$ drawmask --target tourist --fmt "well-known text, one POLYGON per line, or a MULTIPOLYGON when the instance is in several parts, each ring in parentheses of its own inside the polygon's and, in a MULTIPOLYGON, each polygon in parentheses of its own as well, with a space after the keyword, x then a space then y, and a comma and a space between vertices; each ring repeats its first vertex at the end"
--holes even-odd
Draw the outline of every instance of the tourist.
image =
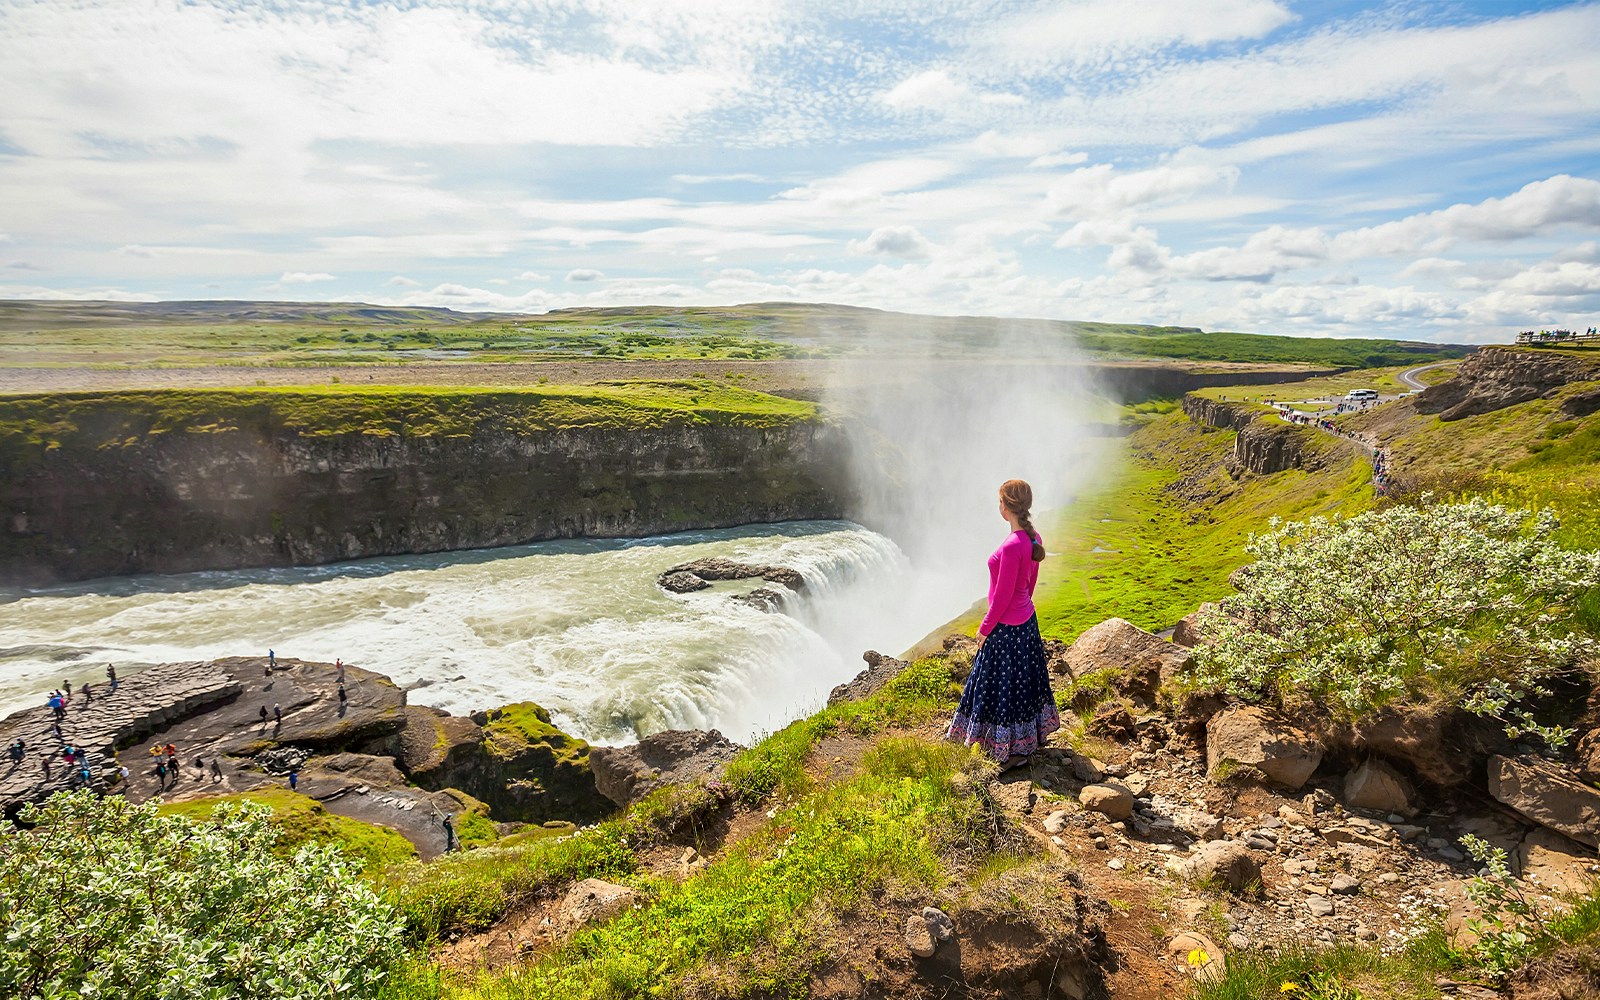
POLYGON ((106 673, 111 693, 115 693, 118 689, 119 685, 119 679, 116 671, 114 665, 107 663, 106 673))
POLYGON ((40 759, 40 763, 44 781, 49 782, 52 778, 49 759, 48 755, 43 755, 40 759))
POLYGON ((223 775, 219 763, 219 759, 214 757, 210 765, 210 770, 213 782, 222 780, 223 775))
POLYGON ((259 712, 260 720, 264 725, 267 720, 268 716, 268 710, 266 706, 262 705, 259 712))
POLYGON ((13 741, 8 750, 8 754, 13 762, 13 766, 20 764, 25 755, 25 742, 19 737, 13 741))
POLYGON ((64 680, 64 685, 65 699, 70 699, 72 688, 70 680, 64 680))
POLYGON ((269 649, 267 669, 268 669, 268 674, 275 666, 275 652, 273 649, 269 649))
POLYGON ((445 852, 450 852, 454 849, 455 843, 455 833, 453 825, 449 816, 444 814, 441 821, 446 841, 445 852))
POLYGON ((164 759, 159 759, 156 765, 155 772, 157 776, 159 786, 163 791, 166 785, 167 769, 164 759))
POLYGON ((281 725, 283 715, 282 710, 280 705, 274 703, 273 710, 273 714, 275 722, 275 725, 281 725))
POLYGON ((988 610, 978 630, 978 650, 949 730, 949 737, 967 745, 976 743, 1005 769, 1026 763, 1048 735, 1060 728, 1060 719, 1051 687, 1032 597, 1045 547, 1031 523, 1032 489, 1022 480, 1009 480, 999 488, 999 511, 1013 531, 988 560, 989 577, 988 610))
POLYGON ((291 766, 288 772, 288 780, 291 791, 297 790, 298 778, 298 767, 291 766))
POLYGON ((130 769, 125 765, 120 765, 118 771, 119 782, 125 786, 126 786, 130 776, 130 769))
POLYGON ((86 682, 82 685, 83 707, 87 708, 91 702, 92 698, 92 689, 90 683, 86 682))
POLYGON ((341 711, 343 710, 348 699, 347 690, 342 682, 338 686, 337 695, 341 711))
POLYGON ((345 680, 345 666, 342 662, 342 659, 336 658, 336 681, 342 685, 345 680))
POLYGON ((65 711, 63 698, 59 692, 52 692, 47 702, 55 718, 59 720, 63 716, 65 711))

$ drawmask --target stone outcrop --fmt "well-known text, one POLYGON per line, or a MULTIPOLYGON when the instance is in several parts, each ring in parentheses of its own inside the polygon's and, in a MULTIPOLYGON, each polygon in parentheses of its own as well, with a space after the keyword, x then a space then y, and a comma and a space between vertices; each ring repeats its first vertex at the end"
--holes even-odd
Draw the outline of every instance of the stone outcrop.
POLYGON ((1235 706, 1219 712, 1208 721, 1206 728, 1206 756, 1208 773, 1218 775, 1228 768, 1244 764, 1270 781, 1290 789, 1297 789, 1308 780, 1322 760, 1323 750, 1319 743, 1302 730, 1265 709, 1257 706, 1235 706))
POLYGON ((572 929, 610 919, 633 905, 638 898, 638 892, 633 888, 590 878, 574 884, 563 899, 558 912, 559 921, 563 926, 572 929))
POLYGON ((1113 618, 1093 626, 1078 637, 1057 667, 1075 678, 1107 669, 1119 673, 1113 684, 1120 693, 1145 702, 1152 702, 1160 686, 1187 668, 1193 657, 1188 649, 1157 637, 1120 618, 1113 618))
POLYGON ((1593 848, 1600 847, 1600 790, 1585 785, 1569 773, 1547 762, 1531 758, 1512 758, 1496 755, 1488 761, 1488 790, 1493 797, 1533 822, 1593 848))
POLYGON ((271 402, 241 403, 187 426, 171 427, 135 394, 109 394, 101 401, 74 400, 69 433, 50 421, 47 403, 30 402, 40 426, 0 438, 0 586, 29 586, 104 576, 266 566, 319 564, 362 557, 484 548, 566 537, 637 537, 687 529, 844 516, 850 512, 841 429, 826 421, 704 420, 690 413, 654 429, 596 426, 527 431, 518 422, 518 409, 538 402, 511 403, 487 393, 450 401, 451 406, 487 408, 468 434, 434 436, 424 420, 389 433, 302 434, 271 402))
POLYGON ((834 687, 830 693, 828 700, 830 706, 840 702, 861 700, 875 693, 909 666, 908 662, 870 650, 862 655, 868 667, 849 682, 834 687))
POLYGON ((594 747, 589 754, 589 763, 598 792, 619 806, 625 807, 665 785, 682 784, 719 775, 727 763, 743 748, 722 736, 719 731, 669 730, 647 736, 637 744, 619 747, 594 747))
POLYGON ((1288 470, 1320 467, 1319 452, 1306 446, 1316 440, 1317 431, 1309 427, 1288 423, 1255 404, 1222 402, 1190 393, 1184 396, 1181 405, 1184 412, 1193 422, 1218 429, 1237 431, 1230 468, 1233 473, 1243 470, 1262 475, 1288 470))
POLYGON ((1386 813, 1411 814, 1415 811, 1414 803, 1415 793, 1412 783, 1390 765, 1381 761, 1367 760, 1349 772, 1344 783, 1344 804, 1352 808, 1365 809, 1386 813))
POLYGON ((748 564, 720 557, 709 557, 673 566, 658 576, 657 582, 662 588, 675 593, 691 592, 707 588, 712 581, 755 579, 759 578, 797 592, 804 590, 805 582, 802 574, 792 568, 777 566, 748 564))
MULTIPOLYGON (((1463 360, 1452 379, 1426 389, 1415 398, 1417 411, 1426 414, 1438 414, 1442 421, 1451 421, 1498 410, 1545 396, 1562 387, 1576 382, 1600 380, 1600 364, 1585 357, 1548 350, 1489 347, 1477 351, 1463 360)), ((1574 404, 1580 409, 1586 404, 1574 404)))
POLYGON ((1422 704, 1383 709, 1353 727, 1332 732, 1330 739, 1335 749, 1370 756, 1376 755, 1399 765, 1408 773, 1436 785, 1453 786, 1467 780, 1476 764, 1483 760, 1486 752, 1479 730, 1481 725, 1454 708, 1433 704, 1422 704))

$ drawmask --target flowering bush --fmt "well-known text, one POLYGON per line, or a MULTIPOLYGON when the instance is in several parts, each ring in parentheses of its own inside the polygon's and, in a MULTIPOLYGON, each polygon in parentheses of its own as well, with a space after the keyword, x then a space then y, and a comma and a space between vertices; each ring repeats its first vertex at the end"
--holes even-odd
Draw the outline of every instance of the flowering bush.
POLYGON ((26 815, 34 830, 0 829, 0 997, 269 998, 276 1000, 374 996, 399 953, 400 921, 357 875, 360 866, 333 847, 305 845, 289 860, 271 853, 276 833, 268 808, 247 803, 222 806, 206 824, 158 815, 154 804, 134 806, 119 798, 99 799, 87 791, 58 794, 26 815))
POLYGON ((1257 560, 1241 577, 1242 592, 1205 613, 1199 624, 1212 644, 1196 649, 1197 680, 1249 697, 1308 698, 1325 710, 1350 719, 1402 698, 1445 697, 1476 713, 1502 719, 1511 734, 1534 733, 1559 746, 1571 731, 1535 723, 1522 703, 1546 692, 1546 682, 1597 652, 1596 639, 1573 618, 1577 603, 1600 584, 1600 553, 1566 550, 1551 541, 1559 523, 1549 511, 1532 514, 1477 500, 1445 505, 1426 498, 1421 506, 1397 506, 1352 517, 1279 523, 1246 547, 1257 560))

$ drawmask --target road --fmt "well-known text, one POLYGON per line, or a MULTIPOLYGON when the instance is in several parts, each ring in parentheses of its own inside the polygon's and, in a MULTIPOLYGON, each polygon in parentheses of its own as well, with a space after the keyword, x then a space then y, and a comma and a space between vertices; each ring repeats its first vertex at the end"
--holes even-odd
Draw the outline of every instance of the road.
POLYGON ((1420 380, 1417 376, 1424 372, 1456 364, 1455 360, 1430 364, 1409 369, 1399 373, 1397 377, 1402 384, 1413 390, 1421 390, 1427 388, 1427 384, 1420 380))

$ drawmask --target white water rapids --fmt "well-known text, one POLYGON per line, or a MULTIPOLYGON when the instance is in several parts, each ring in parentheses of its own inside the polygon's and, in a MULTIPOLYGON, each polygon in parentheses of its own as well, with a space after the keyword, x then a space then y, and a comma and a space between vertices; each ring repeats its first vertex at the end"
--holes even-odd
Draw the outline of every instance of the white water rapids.
MULTIPOLYGON (((744 742, 819 707, 830 689, 863 669, 860 653, 870 647, 896 654, 963 609, 931 597, 920 599, 908 560, 889 539, 848 522, 797 522, 631 540, 556 541, 491 550, 380 558, 320 567, 223 571, 104 580, 0 595, 0 716, 37 703, 64 679, 103 685, 107 662, 126 675, 150 664, 243 655, 344 661, 384 673, 410 689, 409 701, 462 713, 528 699, 546 706, 567 731, 595 742, 622 743, 666 728, 716 728, 744 742), (763 612, 729 598, 769 583, 758 580, 723 583, 697 593, 673 596, 656 586, 656 575, 674 564, 708 556, 792 567, 809 583, 783 614, 763 612)), ((981 562, 974 565, 969 594, 980 598, 987 582, 981 562)))

